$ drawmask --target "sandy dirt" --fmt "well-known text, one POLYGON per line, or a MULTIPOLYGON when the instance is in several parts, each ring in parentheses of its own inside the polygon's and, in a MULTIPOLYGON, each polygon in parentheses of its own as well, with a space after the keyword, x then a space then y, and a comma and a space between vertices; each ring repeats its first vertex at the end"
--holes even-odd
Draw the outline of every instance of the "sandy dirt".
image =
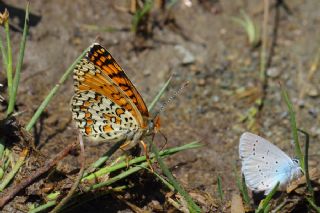
MULTIPOLYGON (((163 25, 153 30, 153 38, 137 39, 130 30, 132 15, 115 9, 115 6, 127 7, 126 1, 79 0, 75 1, 31 1, 31 12, 34 16, 27 44, 16 110, 23 113, 18 117, 22 122, 27 123, 43 99, 78 55, 93 42, 98 41, 111 52, 140 92, 147 104, 151 102, 169 76, 173 74, 173 79, 166 94, 157 105, 156 110, 179 90, 179 94, 161 112, 161 131, 168 139, 166 147, 171 147, 199 140, 203 144, 202 148, 179 153, 166 160, 173 173, 188 191, 210 196, 214 200, 218 200, 217 187, 217 177, 221 176, 227 206, 232 194, 238 192, 235 182, 234 169, 240 170, 238 151, 239 136, 248 129, 248 124, 240 119, 254 103, 254 92, 259 86, 259 48, 251 49, 245 33, 239 25, 232 21, 231 17, 240 17, 242 9, 262 27, 263 11, 262 1, 192 1, 192 7, 187 7, 181 0, 175 5, 171 15, 177 25, 163 25), (243 91, 254 91, 247 97, 241 98, 243 91), (187 87, 182 87, 186 82, 190 82, 187 87)), ((293 0, 288 2, 292 15, 280 7, 277 40, 271 64, 268 70, 268 86, 264 105, 257 121, 257 133, 267 138, 292 156, 294 155, 289 118, 286 106, 281 96, 279 81, 287 90, 294 103, 299 127, 308 131, 311 137, 310 152, 312 166, 318 164, 320 152, 320 128, 319 117, 320 73, 318 67, 309 78, 311 66, 319 53, 320 13, 320 2, 316 0, 305 1, 293 0)), ((50 104, 32 132, 37 146, 44 155, 50 157, 77 139, 77 132, 71 120, 70 100, 73 94, 73 83, 70 77, 50 104)), ((82 210, 96 208, 97 211, 122 212, 131 212, 128 207, 114 197, 108 197, 111 201, 97 200, 85 205, 82 210)), ((86 144, 86 163, 94 162, 111 144, 102 145, 86 144)), ((78 167, 76 155, 66 158, 64 167, 69 171, 78 167)), ((15 59, 17 55, 21 32, 14 31, 12 41, 15 59)), ((4 1, 12 8, 23 12, 25 1, 4 1)), ((141 188, 153 187, 145 173, 133 178, 141 180, 141 188)), ((269 40, 274 26, 275 7, 270 7, 269 40)), ((13 26, 18 26, 22 16, 15 16, 16 12, 11 12, 9 7, 10 15, 14 16, 12 22, 13 26)), ((159 185, 159 192, 150 196, 161 203, 164 199, 159 185)), ((213 202, 203 207, 205 211, 224 211, 213 206, 213 202)), ((147 206, 148 202, 134 203, 141 208, 147 206)), ((163 137, 157 136, 156 143, 163 144, 163 137)), ((141 195, 132 189, 132 194, 141 195)), ((160 15, 154 19, 161 19, 160 15)))

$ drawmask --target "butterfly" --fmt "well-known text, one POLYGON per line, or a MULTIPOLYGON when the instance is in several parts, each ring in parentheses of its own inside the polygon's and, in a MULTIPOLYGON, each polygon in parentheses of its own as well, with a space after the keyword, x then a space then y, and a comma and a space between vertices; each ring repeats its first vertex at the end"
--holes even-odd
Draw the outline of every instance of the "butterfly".
POLYGON ((279 182, 279 190, 285 190, 287 185, 292 181, 302 176, 302 170, 297 159, 292 159, 285 153, 276 146, 271 143, 265 139, 249 132, 245 132, 240 136, 239 152, 240 158, 242 162, 242 172, 244 175, 247 186, 252 190, 258 192, 263 191, 266 196, 275 186, 279 182))
POLYGON ((94 141, 125 141, 127 145, 133 142, 137 142, 145 135, 154 129, 160 128, 159 118, 151 119, 148 110, 144 101, 139 93, 125 73, 108 51, 98 43, 94 43, 90 47, 87 53, 78 63, 75 67, 73 72, 74 86, 75 93, 71 100, 72 117, 80 131, 83 135, 94 141))

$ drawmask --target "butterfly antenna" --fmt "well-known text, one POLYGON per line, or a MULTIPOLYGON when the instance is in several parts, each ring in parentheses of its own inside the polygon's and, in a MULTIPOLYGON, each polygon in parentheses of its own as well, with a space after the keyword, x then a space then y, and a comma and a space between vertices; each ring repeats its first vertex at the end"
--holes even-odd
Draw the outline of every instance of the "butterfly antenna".
MULTIPOLYGON (((167 144, 168 139, 167 138, 165 134, 163 134, 159 129, 159 132, 164 139, 165 139, 165 143, 164 144, 161 148, 160 150, 162 151, 167 144)), ((152 141, 154 141, 155 135, 156 134, 152 134, 152 141)))
POLYGON ((186 86, 188 86, 190 82, 189 81, 185 81, 187 82, 184 82, 180 88, 176 91, 175 92, 172 96, 169 97, 167 101, 163 104, 161 106, 159 110, 155 114, 153 118, 153 120, 163 111, 164 111, 168 104, 178 96, 186 86))
POLYGON ((161 148, 160 150, 162 151, 167 144, 168 141, 166 135, 164 134, 159 130, 159 132, 164 139, 165 139, 165 143, 164 144, 161 148))

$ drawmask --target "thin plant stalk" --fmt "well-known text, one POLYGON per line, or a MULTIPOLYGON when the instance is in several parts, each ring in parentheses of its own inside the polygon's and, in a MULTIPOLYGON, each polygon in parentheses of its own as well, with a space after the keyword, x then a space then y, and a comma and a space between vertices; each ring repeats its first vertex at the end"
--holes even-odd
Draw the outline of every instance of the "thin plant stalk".
POLYGON ((221 178, 219 175, 217 179, 218 187, 218 194, 221 201, 222 202, 224 198, 224 192, 223 194, 222 183, 221 178))
POLYGON ((306 139, 305 146, 305 153, 304 158, 305 172, 306 182, 307 188, 310 198, 313 202, 315 202, 314 193, 311 183, 309 173, 308 158, 309 142, 309 134, 307 132, 300 129, 298 129, 298 131, 304 134, 306 139))
POLYGON ((266 67, 266 61, 268 38, 268 30, 269 12, 269 0, 264 0, 264 13, 263 20, 262 39, 262 44, 260 56, 260 79, 263 85, 266 79, 266 71, 265 73, 266 67))
POLYGON ((153 5, 153 0, 147 0, 144 4, 143 2, 143 7, 140 9, 136 10, 136 11, 133 17, 132 22, 132 26, 131 30, 135 33, 137 33, 139 25, 141 24, 142 19, 146 16, 148 16, 148 12, 149 14, 151 10, 153 5))
POLYGON ((87 49, 83 51, 81 55, 75 60, 71 66, 67 69, 58 82, 54 87, 49 93, 39 107, 27 125, 26 128, 27 131, 30 131, 33 127, 37 121, 44 110, 48 105, 51 100, 55 95, 62 84, 66 81, 68 77, 72 72, 74 68, 76 65, 80 60, 87 52, 89 48, 87 48, 87 49))
POLYGON ((245 178, 243 174, 241 180, 241 191, 246 204, 249 205, 250 205, 250 200, 247 186, 245 182, 245 178))
POLYGON ((13 113, 15 104, 18 87, 19 86, 21 69, 23 62, 25 50, 26 40, 28 32, 29 24, 29 2, 28 2, 26 7, 25 14, 25 19, 23 33, 22 40, 21 40, 19 53, 18 60, 13 81, 12 91, 12 95, 9 100, 9 104, 8 106, 7 113, 8 115, 12 113, 13 113))
MULTIPOLYGON (((188 204, 188 207, 191 213, 197 212, 201 212, 200 208, 198 207, 192 199, 190 195, 185 191, 175 179, 171 173, 168 168, 162 160, 162 159, 157 148, 151 139, 148 144, 152 145, 151 146, 151 149, 152 151, 155 155, 156 159, 159 164, 162 171, 167 177, 169 180, 169 181, 180 194, 184 197, 188 204)), ((159 100, 164 93, 165 90, 169 84, 171 80, 171 76, 159 92, 155 99, 158 100, 159 100)), ((153 101, 148 107, 148 108, 150 112, 155 105, 156 101, 153 101)))
POLYGON ((2 138, 0 138, 0 158, 2 158, 5 148, 5 140, 2 138))
MULTIPOLYGON (((72 143, 67 146, 54 157, 54 158, 47 162, 44 166, 33 172, 33 174, 27 177, 26 177, 18 183, 12 187, 4 193, 2 195, 0 198, 0 209, 12 199, 22 190, 26 187, 33 183, 36 179, 45 173, 49 170, 55 165, 63 158, 73 149, 76 144, 77 143, 72 143)), ((28 148, 27 151, 29 151, 28 148)))
POLYGON ((61 193, 59 192, 54 192, 52 193, 47 195, 46 200, 56 200, 61 193))
POLYGON ((254 212, 259 213, 263 213, 268 212, 268 210, 270 207, 270 201, 274 195, 277 191, 280 183, 278 182, 271 191, 260 203, 258 209, 254 212))
POLYGON ((306 197, 307 200, 312 208, 318 213, 320 213, 320 208, 313 202, 311 198, 306 197))
MULTIPOLYGON (((40 116, 51 100, 57 92, 60 87, 66 80, 73 70, 75 66, 78 62, 86 53, 88 49, 88 47, 74 62, 66 71, 60 79, 58 83, 50 92, 45 99, 41 104, 27 125, 26 128, 27 131, 30 131, 40 116)), ((2 191, 15 175, 15 172, 17 172, 23 164, 23 162, 20 163, 15 166, 16 171, 14 170, 13 170, 8 174, 8 178, 7 178, 1 183, 0 187, 0 191, 2 191)), ((10 63, 8 61, 8 67, 10 63)))
POLYGON ((108 180, 104 182, 92 185, 92 186, 84 188, 83 191, 88 192, 88 191, 97 189, 103 187, 108 186, 120 180, 125 178, 130 175, 137 172, 142 169, 148 165, 148 162, 145 162, 137 166, 135 166, 131 168, 108 180))
POLYGON ((42 212, 47 209, 56 205, 57 201, 55 200, 51 201, 49 201, 46 203, 40 206, 29 211, 28 213, 35 213, 42 212))
POLYGON ((151 103, 149 104, 148 109, 150 111, 152 111, 154 107, 159 100, 162 96, 169 85, 172 79, 172 76, 170 76, 170 77, 165 83, 162 87, 161 89, 151 103))
POLYGON ((241 10, 240 12, 241 12, 243 18, 234 17, 232 20, 240 25, 244 29, 247 34, 249 43, 253 48, 256 47, 259 42, 260 39, 259 30, 257 26, 254 22, 245 12, 246 11, 241 10))
MULTIPOLYGON (((99 170, 83 178, 82 181, 89 181, 95 179, 104 175, 118 170, 141 162, 146 161, 146 156, 141 156, 133 159, 128 162, 123 162, 115 164, 116 165, 106 167, 99 170)), ((159 151, 159 155, 163 157, 175 154, 175 153, 186 150, 201 147, 201 143, 200 145, 197 141, 186 144, 182 146, 176 147, 175 147, 161 151, 160 153, 159 151)), ((154 153, 153 153, 148 157, 153 158, 154 158, 154 153)))
POLYGON ((76 190, 80 183, 84 173, 85 163, 85 154, 83 140, 82 135, 83 134, 79 133, 79 137, 80 153, 80 161, 81 167, 78 175, 77 178, 68 193, 66 197, 64 197, 61 201, 51 212, 51 213, 55 213, 60 212, 61 208, 70 200, 72 196, 76 191, 76 190))
POLYGON ((235 166, 234 168, 234 172, 236 179, 236 184, 239 190, 246 205, 250 205, 250 198, 248 194, 248 190, 246 185, 244 175, 241 174, 241 179, 237 173, 237 170, 235 166))
POLYGON ((7 59, 6 50, 4 46, 3 47, 3 42, 1 37, 0 39, 0 48, 2 56, 3 62, 4 67, 7 68, 7 59))
POLYGON ((3 181, 1 182, 0 187, 0 192, 4 190, 4 189, 14 177, 15 175, 23 164, 25 163, 25 160, 29 152, 29 150, 30 149, 26 148, 21 152, 20 157, 17 162, 12 169, 5 177, 3 181))
MULTIPOLYGON (((100 189, 98 188, 109 186, 114 183, 134 173, 139 171, 144 168, 147 168, 148 164, 148 162, 146 162, 146 158, 145 156, 142 156, 135 158, 128 162, 128 164, 124 162, 119 163, 114 165, 114 166, 103 168, 98 171, 92 177, 91 179, 91 175, 87 176, 81 180, 89 180, 103 176, 105 174, 119 170, 131 165, 139 163, 141 164, 136 165, 114 177, 113 177, 105 182, 100 183, 92 185, 83 189, 84 193, 94 189, 100 189), (99 171, 105 169, 109 170, 107 172, 101 172, 98 174, 99 171)), ((162 157, 166 157, 176 153, 184 150, 196 148, 201 146, 198 142, 194 142, 178 147, 176 147, 161 151, 160 153, 162 157)), ((172 188, 171 184, 167 182, 165 183, 166 180, 160 178, 160 180, 164 182, 164 184, 170 188, 172 188)), ((62 207, 61 211, 62 210, 66 208, 71 205, 72 205, 72 200, 71 203, 69 203, 62 207)), ((72 198, 73 201, 75 197, 79 196, 82 192, 77 192, 72 198)), ((153 163, 154 161, 154 155, 153 153, 150 157, 152 161, 153 163)), ((34 209, 31 211, 37 212, 39 212, 34 209)), ((54 194, 59 194, 59 192, 54 192, 54 194)), ((52 206, 50 204, 50 206, 48 208, 52 206)), ((116 189, 115 187, 114 190, 116 189)))
POLYGON ((148 167, 144 167, 144 169, 148 170, 149 172, 153 174, 162 182, 163 182, 163 184, 167 186, 170 191, 174 191, 175 189, 172 185, 159 174, 154 171, 153 171, 149 168, 148 167))
POLYGON ((95 170, 96 169, 100 168, 105 162, 109 160, 109 159, 120 147, 123 143, 125 141, 120 141, 115 144, 104 154, 95 162, 90 165, 86 172, 85 172, 83 176, 84 178, 89 175, 89 173, 95 170))
POLYGON ((291 129, 293 136, 295 148, 295 153, 298 158, 299 158, 300 162, 300 166, 305 172, 305 167, 303 155, 300 146, 298 136, 298 131, 296 123, 295 113, 293 107, 292 102, 291 102, 286 90, 280 85, 281 87, 282 92, 282 96, 287 106, 289 112, 291 129))
POLYGON ((0 169, 0 181, 4 175, 4 170, 1 166, 0 169))
POLYGON ((152 151, 155 155, 156 159, 159 164, 162 171, 167 177, 169 180, 169 181, 180 194, 180 195, 184 197, 184 198, 188 204, 188 207, 191 213, 200 212, 202 212, 201 211, 200 207, 198 207, 191 197, 176 180, 171 173, 168 168, 162 160, 162 159, 157 148, 153 142, 151 141, 153 140, 149 140, 149 144, 151 144, 151 147, 152 151))
MULTIPOLYGON (((6 36, 7 48, 7 78, 8 86, 9 98, 9 102, 12 101, 12 88, 13 77, 12 68, 12 55, 11 42, 9 26, 9 19, 7 19, 4 24, 6 36)), ((9 114, 8 107, 7 111, 7 115, 9 114)))
MULTIPOLYGON (((90 166, 84 174, 84 177, 86 177, 89 173, 90 170, 93 170, 99 168, 113 155, 115 151, 117 151, 119 147, 123 144, 124 141, 119 141, 101 157, 95 162, 92 164, 90 166)), ((151 103, 148 107, 148 111, 152 111, 154 107, 159 100, 162 96, 170 83, 172 79, 172 76, 170 76, 170 77, 162 87, 151 103)))

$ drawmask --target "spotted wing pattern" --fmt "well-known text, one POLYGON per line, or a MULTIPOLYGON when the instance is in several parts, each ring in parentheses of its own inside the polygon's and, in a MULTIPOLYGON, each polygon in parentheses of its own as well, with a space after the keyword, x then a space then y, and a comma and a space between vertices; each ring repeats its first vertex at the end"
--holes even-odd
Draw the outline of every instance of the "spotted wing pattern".
POLYGON ((79 128, 83 134, 90 137, 95 140, 111 140, 118 141, 127 138, 132 138, 134 132, 138 130, 139 127, 137 122, 131 114, 123 108, 101 95, 93 91, 83 91, 75 94, 73 98, 73 118, 77 123, 79 128))
POLYGON ((244 132, 240 137, 239 152, 240 158, 242 162, 242 173, 244 174, 246 183, 249 188, 255 191, 265 191, 265 194, 268 194, 279 181, 280 184, 279 189, 284 189, 290 181, 300 176, 301 172, 299 165, 299 163, 295 163, 290 157, 276 146, 271 143, 265 139, 257 135, 248 132, 244 132))
POLYGON ((72 99, 72 106, 73 118, 81 132, 85 135, 97 140, 114 140, 118 141, 124 138, 130 139, 134 136, 135 132, 142 128, 146 127, 146 121, 145 116, 149 116, 146 106, 142 98, 124 72, 107 51, 101 46, 95 43, 91 47, 85 57, 81 59, 74 69, 74 84, 75 94, 72 99))
POLYGON ((100 68, 102 72, 110 78, 127 96, 136 106, 143 117, 149 117, 148 109, 141 96, 127 76, 123 70, 118 64, 107 50, 98 44, 94 44, 88 53, 88 59, 96 66, 100 68))

